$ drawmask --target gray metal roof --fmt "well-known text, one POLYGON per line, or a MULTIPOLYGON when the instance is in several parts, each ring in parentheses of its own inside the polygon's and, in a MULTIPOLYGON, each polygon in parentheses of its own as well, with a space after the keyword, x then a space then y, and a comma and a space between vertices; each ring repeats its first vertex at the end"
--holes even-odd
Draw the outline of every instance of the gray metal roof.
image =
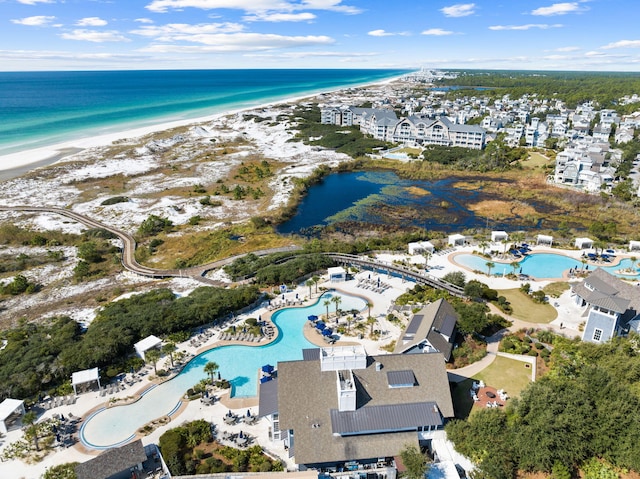
POLYGON ((311 348, 307 349, 303 349, 302 351, 303 355, 303 360, 306 361, 310 361, 319 360, 320 356, 320 348, 311 348))
POLYGON ((397 342, 393 353, 403 353, 412 349, 427 339, 431 345, 444 355, 447 361, 451 355, 452 345, 448 338, 453 339, 453 335, 457 321, 458 315, 450 304, 445 299, 439 299, 423 308, 419 313, 415 314, 400 339, 397 342))
POLYGON ((637 287, 631 285, 610 274, 601 268, 596 268, 585 280, 573 286, 573 291, 588 303, 597 306, 619 313, 623 322, 629 321, 635 317, 640 310, 640 295, 637 287))
POLYGON ((399 371, 387 371, 387 381, 390 386, 411 386, 415 385, 416 381, 415 375, 412 370, 403 370, 399 371))
MULTIPOLYGON (((338 409, 335 371, 321 371, 320 361, 286 361, 278 363, 278 389, 280 425, 282 430, 293 429, 295 436, 295 459, 298 464, 311 464, 358 459, 364 459, 395 455, 408 443, 417 444, 417 432, 387 432, 383 434, 367 434, 347 436, 334 436, 331 425, 331 409, 338 409)), ((398 354, 379 355, 368 358, 367 368, 353 371, 357 389, 357 408, 418 403, 431 401, 436 403, 443 417, 452 417, 454 413, 447 374, 442 354, 438 353, 398 354), (412 370, 416 378, 416 386, 404 388, 389 388, 386 371, 397 371, 412 370), (376 370, 376 361, 383 365, 382 370, 376 370)))
POLYGON ((342 435, 359 434, 364 434, 376 432, 389 432, 416 429, 421 426, 442 426, 442 418, 435 402, 422 402, 420 403, 374 406, 363 407, 353 411, 340 411, 336 409, 331 410, 331 421, 333 433, 342 435))
POLYGON ((267 416, 278 412, 278 379, 276 378, 260 384, 258 393, 259 397, 259 409, 258 416, 261 417, 267 416))
POLYGON ((128 472, 130 468, 146 461, 147 457, 143 446, 141 440, 137 440, 133 442, 117 448, 106 450, 96 457, 86 462, 76 465, 76 472, 78 479, 105 479, 124 471, 128 472))

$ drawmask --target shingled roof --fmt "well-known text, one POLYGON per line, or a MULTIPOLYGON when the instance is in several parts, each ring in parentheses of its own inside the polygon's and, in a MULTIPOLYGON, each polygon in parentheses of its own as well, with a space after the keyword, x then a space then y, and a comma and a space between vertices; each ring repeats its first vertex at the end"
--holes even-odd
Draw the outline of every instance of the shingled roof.
POLYGON ((640 293, 637 288, 610 274, 601 268, 597 268, 586 278, 582 282, 578 283, 573 286, 573 291, 591 305, 597 306, 620 314, 623 322, 631 320, 640 313, 640 293))
POLYGON ((144 462, 147 458, 144 447, 141 440, 137 440, 133 442, 117 448, 109 449, 87 462, 81 463, 76 466, 76 472, 78 479, 105 479, 134 467, 144 462))
POLYGON ((338 397, 336 393, 336 371, 322 371, 320 361, 296 361, 278 362, 278 405, 281 428, 294 430, 294 453, 297 464, 315 464, 390 456, 396 455, 408 443, 417 445, 416 425, 436 425, 454 414, 445 364, 441 353, 426 353, 422 354, 396 354, 368 357, 366 368, 352 370, 357 393, 356 410, 346 415, 339 412, 338 397), (387 371, 412 371, 415 377, 414 387, 389 387, 387 371), (377 428, 378 433, 369 435, 369 428, 377 428), (399 418, 388 423, 389 417, 399 418))

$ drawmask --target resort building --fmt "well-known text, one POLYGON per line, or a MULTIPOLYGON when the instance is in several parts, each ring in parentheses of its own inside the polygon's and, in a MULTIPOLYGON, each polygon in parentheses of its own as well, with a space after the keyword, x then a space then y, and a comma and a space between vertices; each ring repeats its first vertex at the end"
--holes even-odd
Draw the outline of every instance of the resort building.
POLYGON ((640 324, 640 295, 637 287, 628 284, 598 267, 583 281, 573 286, 572 291, 576 304, 585 308, 585 315, 587 319, 582 338, 585 341, 600 343, 605 342, 618 335, 624 334, 631 330, 637 331, 640 324))
POLYGON ((415 314, 396 343, 394 353, 401 354, 406 354, 440 352, 444 357, 445 361, 449 360, 452 352, 458 315, 451 305, 445 299, 440 299, 423 308, 422 310, 415 314))
POLYGON ((303 360, 280 362, 278 366, 277 393, 273 394, 271 383, 264 392, 262 384, 260 390, 260 416, 277 417, 279 433, 290 455, 302 470, 311 468, 329 471, 345 470, 360 465, 383 466, 393 464, 393 459, 406 445, 426 446, 454 413, 444 359, 441 353, 409 354, 395 354, 369 357, 361 345, 303 350, 303 360))
POLYGON ((120 447, 109 449, 92 459, 76 466, 75 471, 78 479, 115 479, 157 477, 170 477, 168 469, 161 456, 158 448, 153 443, 144 447, 140 439, 120 447))
POLYGON ((485 130, 479 126, 454 123, 444 116, 433 119, 415 115, 402 119, 396 123, 387 141, 411 146, 436 145, 461 147, 475 149, 483 149, 485 142, 485 130))

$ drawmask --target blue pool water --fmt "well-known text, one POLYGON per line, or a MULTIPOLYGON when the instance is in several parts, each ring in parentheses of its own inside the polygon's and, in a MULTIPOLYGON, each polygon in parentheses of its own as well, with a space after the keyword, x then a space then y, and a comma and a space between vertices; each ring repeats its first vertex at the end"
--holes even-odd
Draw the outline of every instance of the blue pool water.
POLYGON ((308 316, 327 313, 323 301, 336 294, 342 298, 340 308, 344 310, 364 310, 367 302, 361 298, 331 292, 327 292, 321 296, 315 304, 305 307, 283 309, 273 314, 272 321, 279 330, 278 340, 260 347, 235 345, 216 348, 201 354, 193 359, 177 377, 150 390, 138 401, 132 404, 102 410, 87 418, 80 431, 81 440, 87 446, 100 449, 115 446, 126 442, 132 438, 138 428, 154 419, 170 413, 178 407, 181 399, 186 390, 207 376, 203 370, 204 365, 211 360, 218 364, 221 375, 232 383, 232 397, 255 396, 257 393, 258 369, 265 364, 276 365, 279 361, 302 360, 302 349, 317 347, 306 340, 303 334, 303 328, 308 316))
MULTIPOLYGON (((518 261, 519 266, 516 272, 519 272, 521 267, 523 273, 535 278, 563 278, 563 272, 575 267, 579 269, 583 268, 582 262, 564 255, 549 253, 538 253, 531 254, 518 261)), ((473 270, 477 270, 485 273, 489 272, 486 263, 490 260, 471 254, 461 254, 454 257, 454 262, 473 270)), ((626 276, 616 272, 631 267, 631 259, 623 259, 620 263, 614 266, 601 266, 603 269, 612 274, 621 277, 626 276)), ((501 263, 497 261, 493 261, 495 264, 491 271, 492 275, 499 275, 515 272, 509 263, 501 263)), ((594 266, 588 266, 590 270, 594 266)))

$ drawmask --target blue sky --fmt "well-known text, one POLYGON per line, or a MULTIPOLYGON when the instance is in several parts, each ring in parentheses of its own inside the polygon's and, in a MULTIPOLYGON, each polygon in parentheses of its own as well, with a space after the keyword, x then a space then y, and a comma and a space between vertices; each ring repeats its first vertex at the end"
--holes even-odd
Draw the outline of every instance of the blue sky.
POLYGON ((243 68, 426 68, 640 71, 640 29, 637 24, 638 0, 583 0, 564 2, 544 0, 479 0, 472 2, 424 0, 0 0, 0 70, 243 68))

